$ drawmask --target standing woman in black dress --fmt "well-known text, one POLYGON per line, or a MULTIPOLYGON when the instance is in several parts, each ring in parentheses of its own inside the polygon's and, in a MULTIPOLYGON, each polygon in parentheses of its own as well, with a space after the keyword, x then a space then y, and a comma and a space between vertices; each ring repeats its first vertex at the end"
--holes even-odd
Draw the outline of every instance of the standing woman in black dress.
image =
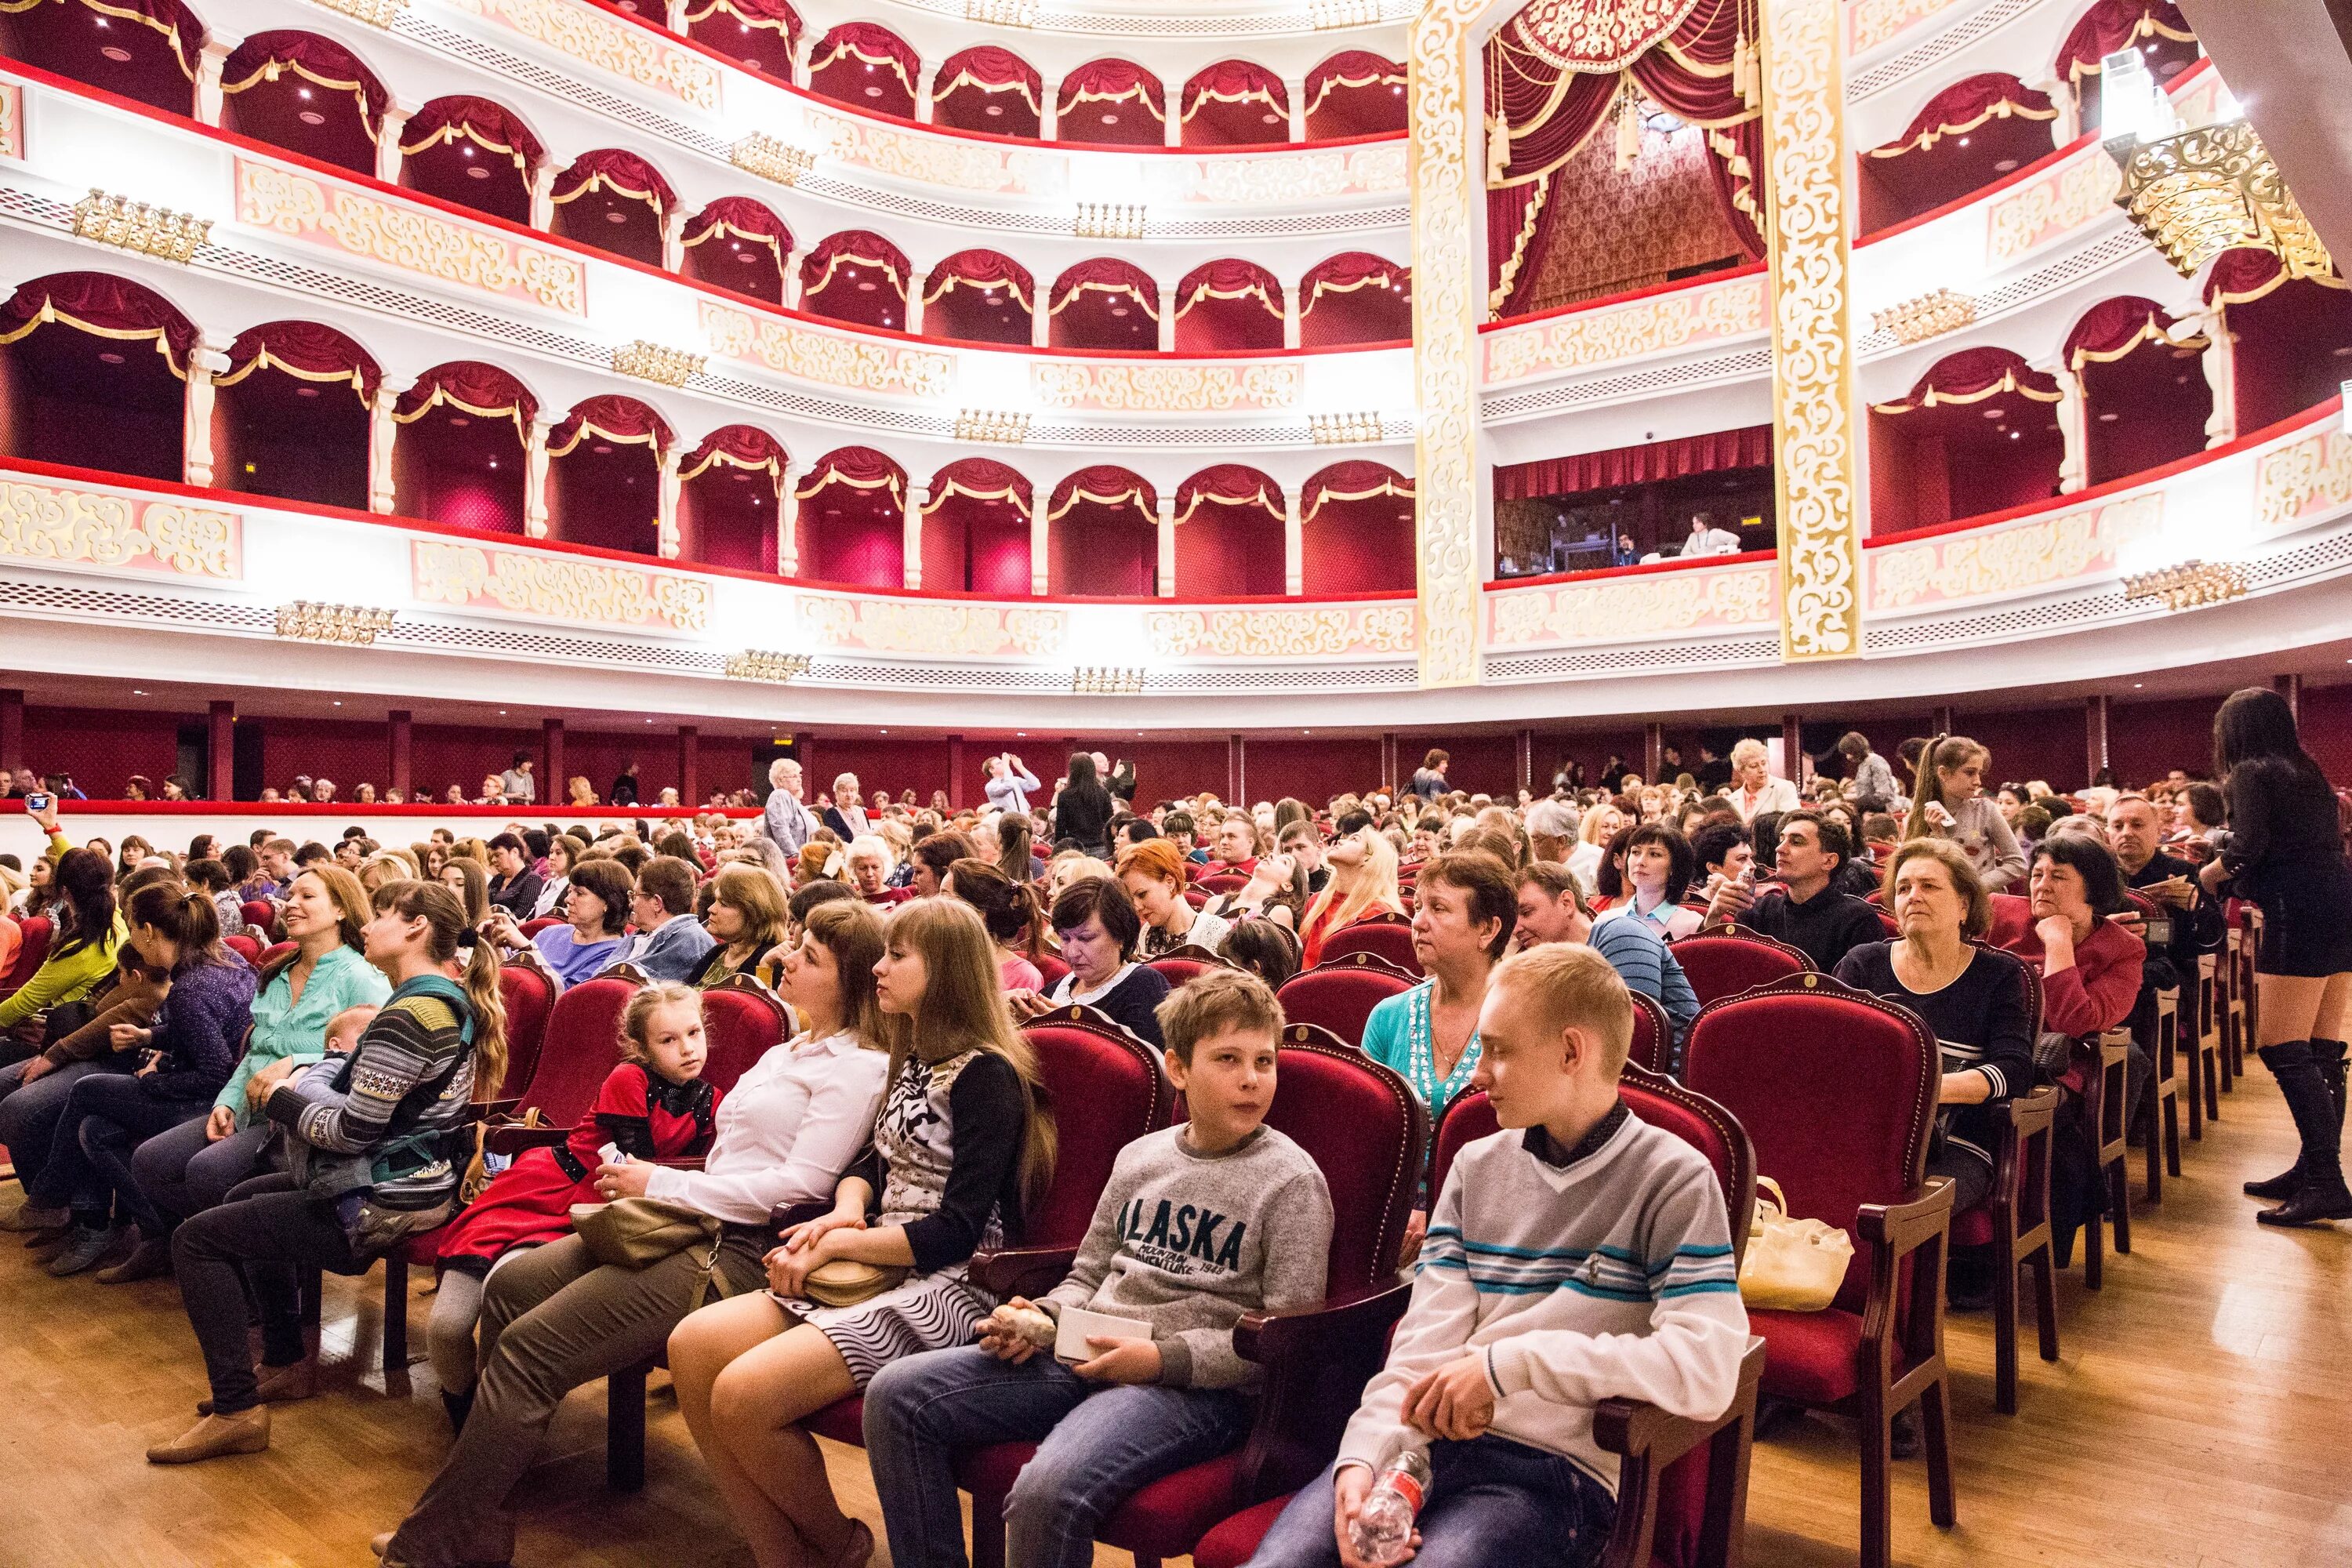
POLYGON ((1067 773, 1054 801, 1054 839, 1056 849, 1072 848, 1107 861, 1109 858, 1109 823, 1116 811, 1114 800, 1102 783, 1091 753, 1081 752, 1071 754, 1067 773))
POLYGON ((2285 1201, 2256 1217, 2264 1224, 2299 1226, 2352 1217, 2352 1195, 2344 1180, 2340 1147, 2347 1080, 2345 1019, 2352 996, 2352 871, 2344 856, 2335 796, 2317 763, 2301 748, 2294 713, 2283 697, 2266 689, 2248 688, 2227 699, 2215 721, 2215 771, 2223 777, 2231 833, 2216 859, 2201 869, 2199 879, 2209 890, 2252 900, 2262 910, 2264 925, 2255 962, 2260 1056, 2272 1071, 2289 1106, 2302 1145, 2294 1168, 2269 1181, 2245 1184, 2248 1194, 2285 1201))

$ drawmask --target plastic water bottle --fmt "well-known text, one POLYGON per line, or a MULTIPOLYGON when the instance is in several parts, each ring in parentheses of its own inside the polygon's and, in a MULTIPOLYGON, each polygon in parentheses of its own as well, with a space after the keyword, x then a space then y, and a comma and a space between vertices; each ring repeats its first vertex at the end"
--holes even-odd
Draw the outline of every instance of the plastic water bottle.
POLYGON ((1373 1568, 1382 1568, 1401 1561, 1408 1549, 1415 1521, 1424 1500, 1431 1476, 1428 1461, 1421 1452, 1407 1450, 1383 1468, 1350 1524, 1351 1544, 1357 1559, 1373 1568))

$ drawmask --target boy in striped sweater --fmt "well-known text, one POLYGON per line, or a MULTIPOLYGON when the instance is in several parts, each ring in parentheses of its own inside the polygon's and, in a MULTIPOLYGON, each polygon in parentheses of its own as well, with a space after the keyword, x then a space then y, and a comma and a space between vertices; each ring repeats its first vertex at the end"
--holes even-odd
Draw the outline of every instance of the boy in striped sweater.
POLYGON ((1250 1568, 1358 1568, 1349 1529, 1381 1468, 1406 1448, 1423 1451, 1433 1470, 1413 1557, 1424 1568, 1507 1563, 1581 1568, 1600 1559, 1613 1519, 1618 1462, 1593 1442, 1592 1408, 1602 1398, 1626 1395, 1696 1419, 1718 1415, 1733 1397, 1748 1334, 1720 1189, 1706 1158, 1682 1140, 1634 1119, 1616 1093, 1631 1036, 1631 1006, 1622 979, 1591 948, 1550 943, 1511 957, 1494 973, 1478 1022, 1484 1054, 1473 1083, 1488 1093, 1503 1131, 1462 1151, 1435 1202, 1412 1297, 1383 1369, 1368 1385, 1331 1469, 1296 1496, 1260 1544, 1250 1568))

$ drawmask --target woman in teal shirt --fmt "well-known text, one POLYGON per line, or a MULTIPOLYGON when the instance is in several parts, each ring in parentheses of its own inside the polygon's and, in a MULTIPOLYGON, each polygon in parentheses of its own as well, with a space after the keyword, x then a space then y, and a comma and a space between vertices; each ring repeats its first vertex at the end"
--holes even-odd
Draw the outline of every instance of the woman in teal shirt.
MULTIPOLYGON (((1484 852, 1444 854, 1426 863, 1417 880, 1412 937, 1415 956, 1430 980, 1378 1004, 1367 1020, 1361 1044, 1367 1055, 1401 1074, 1429 1111, 1433 1125, 1454 1100, 1467 1089, 1479 1060, 1478 1016, 1492 971, 1507 949, 1517 919, 1515 879, 1501 861, 1484 852)), ((1426 1222, 1429 1194, 1424 1191, 1411 1217, 1400 1261, 1410 1262, 1417 1253, 1426 1222)))

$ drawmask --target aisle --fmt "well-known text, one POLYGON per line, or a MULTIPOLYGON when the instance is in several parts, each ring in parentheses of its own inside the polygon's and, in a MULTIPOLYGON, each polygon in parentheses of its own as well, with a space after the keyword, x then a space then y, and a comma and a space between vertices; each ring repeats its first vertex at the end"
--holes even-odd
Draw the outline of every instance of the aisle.
MULTIPOLYGON (((2281 1163, 2292 1142, 2283 1106, 2261 1073, 2239 1088, 2156 1212, 2139 1208, 2135 1255, 2114 1261, 2100 1296, 2062 1279, 2063 1362, 2046 1366, 2025 1352, 2021 1415, 2006 1419, 1991 1410, 1991 1342, 1986 1317, 1955 1320, 1951 1332, 1959 1523, 1948 1534, 1928 1524, 1921 1466, 1899 1463, 1894 1508, 1897 1560, 1915 1568, 2057 1563, 2081 1568, 2312 1568, 2352 1563, 2352 1229, 2313 1235, 2262 1231, 2235 1184, 2281 1163)), ((0 1563, 11 1568, 370 1568, 365 1542, 415 1497, 446 1438, 432 1376, 421 1364, 394 1380, 355 1371, 355 1348, 377 1345, 379 1283, 329 1280, 324 1395, 279 1411, 270 1453, 173 1471, 146 1466, 142 1447, 184 1426, 203 1390, 194 1343, 169 1279, 115 1289, 47 1279, 7 1236, 0 1245, 0 1563)), ((743 1564, 667 1393, 655 1394, 646 1492, 619 1498, 602 1488, 602 1385, 568 1402, 522 1490, 524 1568, 697 1568, 743 1564)), ((1748 1555, 1751 1568, 1824 1568, 1854 1561, 1856 1479, 1851 1432, 1826 1419, 1785 1422, 1756 1453, 1748 1555)), ((828 1447, 836 1484, 848 1506, 879 1524, 863 1456, 828 1447)), ((429 1297, 412 1302, 412 1337, 420 1345, 429 1297)))

